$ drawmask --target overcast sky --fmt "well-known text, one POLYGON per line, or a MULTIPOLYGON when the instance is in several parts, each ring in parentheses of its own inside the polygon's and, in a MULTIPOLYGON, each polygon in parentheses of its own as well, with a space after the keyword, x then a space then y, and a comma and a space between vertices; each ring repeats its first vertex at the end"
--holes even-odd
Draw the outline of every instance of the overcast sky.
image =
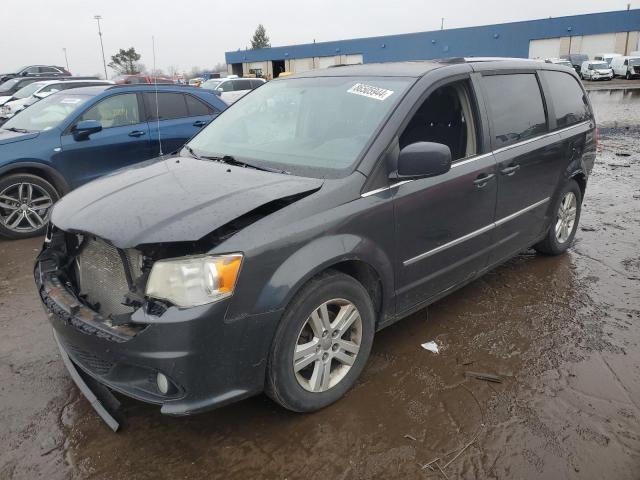
MULTIPOLYGON (((171 65, 188 72, 193 66, 210 67, 224 60, 224 52, 246 47, 258 23, 264 24, 273 46, 392 34, 440 29, 440 18, 445 16, 445 28, 450 28, 625 9, 627 0, 445 0, 441 1, 411 0, 296 0, 239 1, 187 0, 180 1, 143 0, 30 0, 3 4, 3 21, 0 30, 0 72, 10 71, 22 65, 35 64, 56 64, 64 66, 63 46, 67 48, 70 69, 75 74, 95 74, 103 71, 95 14, 101 14, 106 60, 119 49, 134 46, 142 56, 141 60, 148 68, 152 68, 152 35, 156 37, 156 65, 165 70, 171 65)), ((632 8, 640 7, 640 0, 633 0, 632 8)))

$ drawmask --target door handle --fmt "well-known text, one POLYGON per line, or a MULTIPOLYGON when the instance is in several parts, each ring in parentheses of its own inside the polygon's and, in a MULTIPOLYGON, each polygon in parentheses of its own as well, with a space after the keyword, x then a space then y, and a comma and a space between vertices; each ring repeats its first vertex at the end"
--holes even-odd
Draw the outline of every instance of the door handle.
POLYGON ((207 124, 207 122, 202 120, 198 120, 193 123, 193 126, 200 127, 201 127, 207 124))
POLYGON ((512 165, 510 166, 505 168, 500 171, 503 175, 510 176, 511 176, 516 173, 516 171, 520 169, 520 165, 512 165))
POLYGON ((473 182, 475 186, 476 185, 477 188, 482 188, 487 185, 487 183, 496 175, 492 173, 491 174, 487 174, 483 173, 484 174, 480 174, 473 182))
POLYGON ((139 137, 145 135, 145 131, 135 130, 127 134, 131 137, 139 137))

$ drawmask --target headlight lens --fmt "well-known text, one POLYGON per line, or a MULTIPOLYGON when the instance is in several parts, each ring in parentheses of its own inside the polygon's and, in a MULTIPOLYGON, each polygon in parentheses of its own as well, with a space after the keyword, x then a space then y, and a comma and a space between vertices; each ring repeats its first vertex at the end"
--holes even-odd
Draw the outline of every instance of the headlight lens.
POLYGON ((185 257, 156 261, 153 266, 146 287, 146 295, 150 297, 168 301, 180 307, 191 307, 210 303, 232 296, 243 257, 242 254, 227 254, 229 255, 212 256, 206 255, 185 257))

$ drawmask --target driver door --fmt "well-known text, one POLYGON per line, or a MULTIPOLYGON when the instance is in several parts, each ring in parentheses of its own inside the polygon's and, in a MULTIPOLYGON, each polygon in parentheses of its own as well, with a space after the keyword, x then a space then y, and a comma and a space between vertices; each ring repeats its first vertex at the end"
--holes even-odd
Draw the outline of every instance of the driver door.
POLYGON ((471 80, 465 79, 440 86, 424 99, 399 137, 399 148, 421 141, 445 144, 450 148, 452 155, 452 167, 447 173, 432 177, 401 182, 394 197, 396 248, 396 277, 397 311, 401 313, 417 309, 457 285, 473 277, 487 265, 492 236, 491 232, 497 198, 496 164, 492 153, 483 148, 481 116, 471 80))
POLYGON ((71 180, 73 188, 120 168, 151 158, 152 154, 149 138, 149 127, 141 112, 141 99, 137 93, 120 93, 101 99, 77 118, 73 125, 62 134, 61 141, 61 151, 57 157, 57 163, 63 175, 71 180), (79 140, 74 137, 72 126, 83 120, 96 120, 102 124, 102 131, 92 134, 88 138, 79 140))

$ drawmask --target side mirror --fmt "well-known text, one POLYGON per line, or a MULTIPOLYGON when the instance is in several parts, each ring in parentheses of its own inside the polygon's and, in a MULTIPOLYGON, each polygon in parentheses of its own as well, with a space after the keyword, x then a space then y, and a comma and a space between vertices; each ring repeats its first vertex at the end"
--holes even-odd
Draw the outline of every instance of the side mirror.
POLYGON ((102 126, 100 122, 95 120, 84 120, 79 122, 73 127, 72 132, 75 140, 84 140, 88 138, 91 134, 99 132, 102 130, 102 126))
POLYGON ((422 178, 435 176, 443 174, 449 171, 451 167, 451 152, 448 146, 442 144, 430 142, 418 142, 405 146, 400 152, 398 158, 397 173, 399 178, 409 179, 412 178, 422 178))

